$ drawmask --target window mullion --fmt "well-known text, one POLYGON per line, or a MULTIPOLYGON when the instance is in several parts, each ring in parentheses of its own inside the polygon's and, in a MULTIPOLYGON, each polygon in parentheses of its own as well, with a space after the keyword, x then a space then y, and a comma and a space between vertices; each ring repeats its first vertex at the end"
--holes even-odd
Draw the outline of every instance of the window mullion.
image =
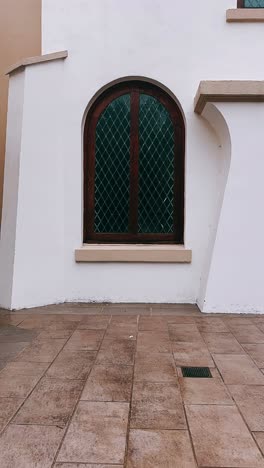
POLYGON ((138 231, 138 190, 139 168, 139 90, 133 89, 131 93, 131 126, 130 149, 130 196, 129 229, 130 233, 137 235, 138 231))

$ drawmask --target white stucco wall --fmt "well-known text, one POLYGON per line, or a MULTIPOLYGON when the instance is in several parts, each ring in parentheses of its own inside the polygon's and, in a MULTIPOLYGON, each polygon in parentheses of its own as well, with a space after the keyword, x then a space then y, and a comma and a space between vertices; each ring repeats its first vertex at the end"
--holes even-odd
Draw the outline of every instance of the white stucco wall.
MULTIPOLYGON (((198 296, 203 303, 228 170, 226 148, 222 144, 220 137, 205 119, 193 113, 193 100, 200 80, 243 79, 263 79, 264 63, 261 59, 263 47, 263 26, 259 24, 227 24, 225 20, 226 9, 235 7, 236 0, 135 0, 131 2, 120 0, 100 0, 96 2, 84 0, 42 0, 42 54, 67 49, 70 57, 63 63, 34 66, 25 71, 30 86, 25 85, 25 120, 23 154, 27 159, 20 202, 28 206, 27 216, 21 220, 18 243, 17 266, 14 276, 14 288, 10 307, 27 307, 60 301, 175 302, 197 302, 198 296), (88 104, 101 87, 114 80, 130 76, 145 77, 159 82, 171 90, 181 104, 186 120, 186 198, 185 245, 193 250, 192 264, 75 264, 74 249, 82 245, 82 123, 88 104), (36 186, 33 199, 29 200, 31 191, 26 190, 27 183, 36 186), (34 214, 40 205, 41 210, 34 222, 34 214), (24 241, 29 248, 27 255, 23 249, 24 241), (30 243, 26 237, 31 231, 30 243), (32 122, 32 115, 38 116, 32 122), (36 190, 39 183, 42 190, 36 190)), ((241 311, 238 297, 236 311, 241 311)), ((7 307, 8 300, 1 303, 7 307)))
POLYGON ((22 137, 24 94, 25 77, 24 74, 15 74, 9 86, 8 116, 7 121, 7 139, 5 165, 5 173, 3 197, 3 206, 0 243, 0 292, 1 304, 5 307, 10 307, 12 303, 12 296, 14 272, 15 251, 17 228, 17 216, 18 194, 22 137))
MULTIPOLYGON (((264 239, 263 201, 264 197, 263 174, 264 165, 263 160, 264 147, 263 142, 264 103, 217 103, 211 105, 221 114, 229 130, 230 143, 232 148, 229 172, 214 245, 212 253, 205 292, 200 305, 204 312, 218 312, 222 310, 233 312, 237 311, 251 313, 264 311, 263 266, 264 254, 263 237, 264 239)), ((204 117, 210 118, 208 111, 205 108, 204 117)), ((222 136, 224 142, 227 136, 222 136)))

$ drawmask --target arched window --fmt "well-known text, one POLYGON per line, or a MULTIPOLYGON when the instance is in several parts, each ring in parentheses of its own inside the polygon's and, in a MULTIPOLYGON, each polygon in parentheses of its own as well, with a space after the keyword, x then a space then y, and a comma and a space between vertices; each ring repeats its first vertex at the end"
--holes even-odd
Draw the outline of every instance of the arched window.
POLYGON ((93 104, 87 116, 84 133, 84 242, 149 243, 183 243, 184 227, 184 160, 185 128, 181 111, 173 99, 157 86, 138 81, 131 81, 114 86, 103 93, 93 104))

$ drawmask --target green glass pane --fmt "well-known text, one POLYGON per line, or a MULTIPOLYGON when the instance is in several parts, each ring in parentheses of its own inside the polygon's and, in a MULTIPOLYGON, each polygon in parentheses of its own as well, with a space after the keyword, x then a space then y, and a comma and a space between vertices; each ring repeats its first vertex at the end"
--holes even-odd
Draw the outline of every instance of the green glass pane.
POLYGON ((174 131, 172 122, 169 114, 165 107, 155 98, 141 93, 140 98, 139 125, 139 139, 140 143, 139 160, 139 194, 138 217, 138 228, 140 233, 173 233, 174 181, 174 131))
POLYGON ((126 94, 118 98, 111 102, 101 115, 96 128, 95 197, 95 220, 94 231, 100 233, 123 233, 128 232, 129 206, 130 148, 130 95, 126 94))
POLYGON ((244 0, 244 4, 245 8, 264 8, 264 0, 244 0))

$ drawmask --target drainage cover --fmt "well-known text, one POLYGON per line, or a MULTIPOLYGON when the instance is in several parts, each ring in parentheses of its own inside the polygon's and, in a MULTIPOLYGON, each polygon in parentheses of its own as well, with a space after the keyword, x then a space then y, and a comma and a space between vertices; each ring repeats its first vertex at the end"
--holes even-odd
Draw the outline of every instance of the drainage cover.
POLYGON ((202 378, 212 378, 212 376, 209 368, 207 367, 181 367, 183 377, 202 378))

